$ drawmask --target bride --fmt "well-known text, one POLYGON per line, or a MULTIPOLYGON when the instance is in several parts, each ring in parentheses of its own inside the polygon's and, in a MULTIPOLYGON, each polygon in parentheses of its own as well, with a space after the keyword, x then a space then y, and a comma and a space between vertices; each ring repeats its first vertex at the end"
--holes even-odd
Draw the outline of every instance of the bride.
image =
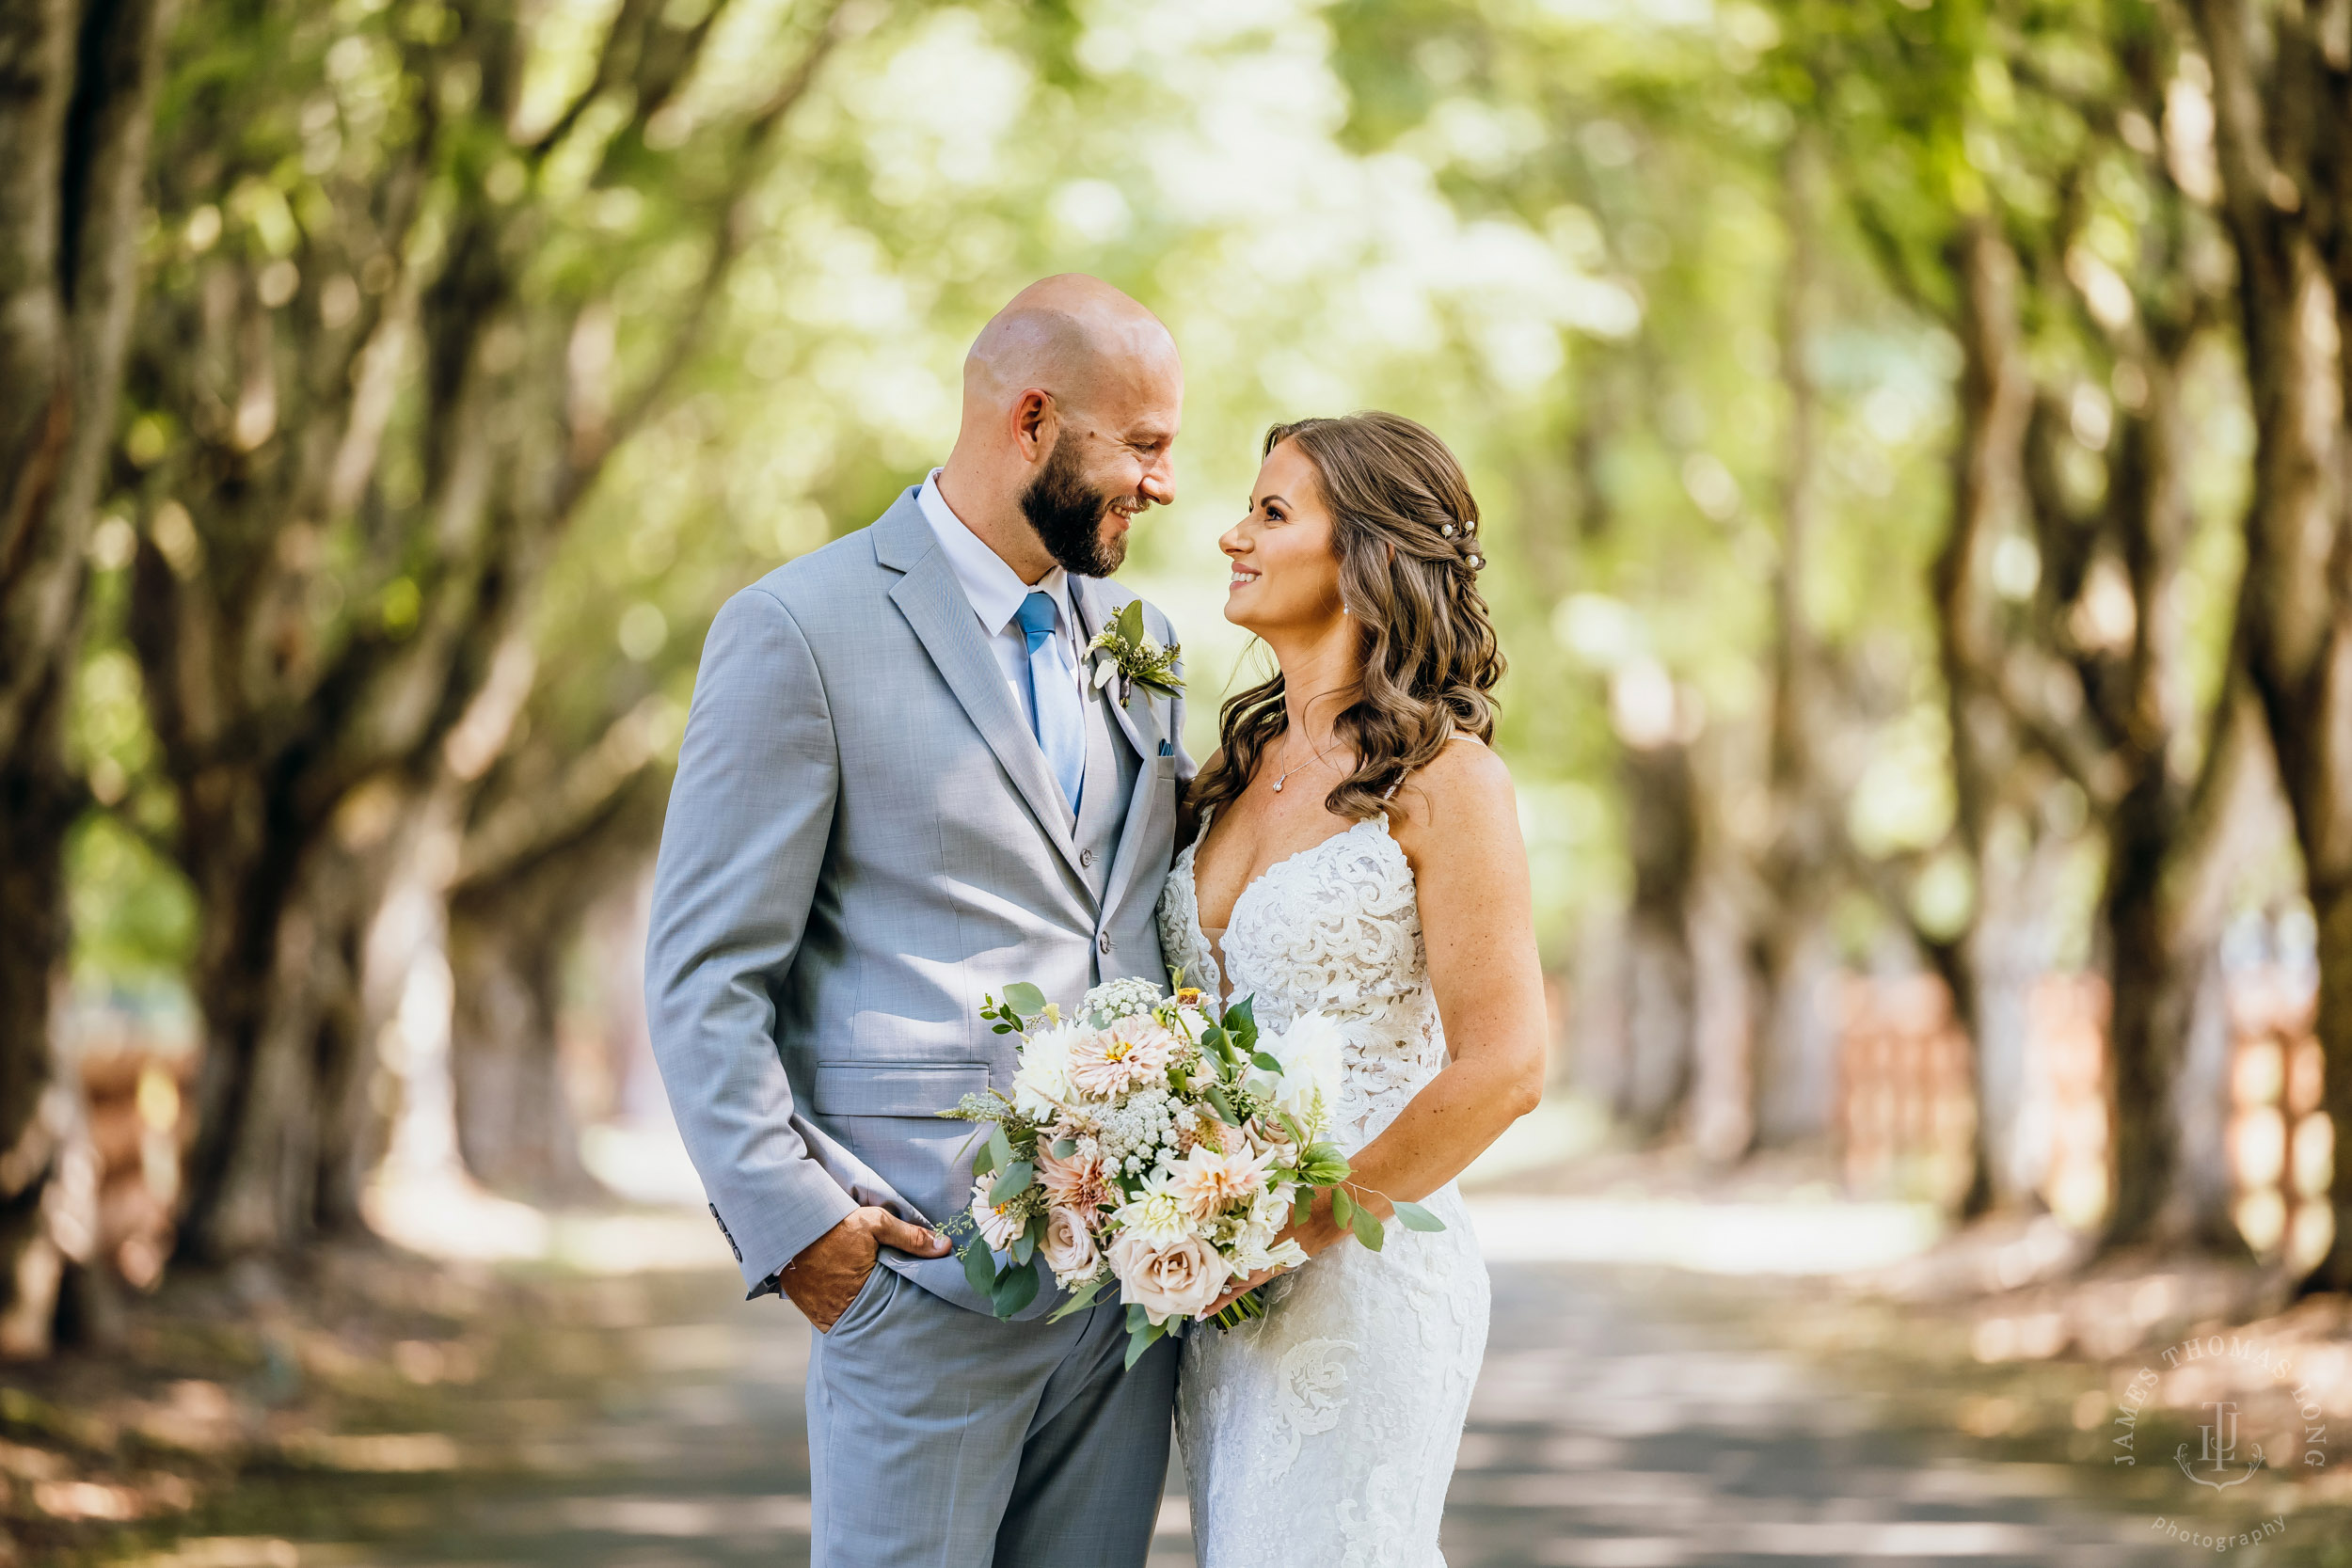
POLYGON ((1403 417, 1375 412, 1280 425, 1269 432, 1249 514, 1219 541, 1232 566, 1226 617, 1265 641, 1279 672, 1224 705, 1220 747, 1195 782, 1196 837, 1177 857, 1157 913, 1167 962, 1227 1000, 1252 994, 1259 1022, 1278 1029, 1315 1007, 1342 1022, 1347 1043, 1335 1140, 1351 1152, 1350 1196, 1386 1221, 1396 1200, 1421 1201, 1446 1224, 1443 1232, 1412 1232, 1392 1222, 1377 1253, 1351 1240, 1323 1199, 1290 1231, 1311 1261, 1271 1285, 1269 1314, 1227 1333, 1199 1328, 1185 1340, 1176 1415, 1202 1568, 1302 1563, 1442 1568, 1438 1527, 1487 1329, 1489 1284, 1453 1178, 1537 1100, 1543 1071, 1544 1006, 1532 931, 1529 881, 1507 770, 1486 747, 1502 660, 1475 575, 1483 562, 1475 503, 1454 457, 1430 431, 1403 417))

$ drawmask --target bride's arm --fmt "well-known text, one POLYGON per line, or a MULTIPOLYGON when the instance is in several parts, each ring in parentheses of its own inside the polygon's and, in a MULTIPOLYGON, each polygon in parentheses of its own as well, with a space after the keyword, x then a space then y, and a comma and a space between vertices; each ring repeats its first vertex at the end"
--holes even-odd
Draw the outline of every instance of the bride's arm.
MULTIPOLYGON (((1400 792, 1392 828, 1415 870, 1430 978, 1452 1058, 1373 1142, 1351 1155, 1350 1196, 1388 1221, 1395 1200, 1418 1200, 1453 1179, 1540 1098, 1545 1063, 1546 1011, 1533 928, 1529 876, 1511 783, 1502 761, 1475 742, 1452 744, 1400 792)), ((1285 1233, 1313 1255, 1348 1235, 1331 1221, 1328 1195, 1319 1196, 1310 1219, 1285 1233)))

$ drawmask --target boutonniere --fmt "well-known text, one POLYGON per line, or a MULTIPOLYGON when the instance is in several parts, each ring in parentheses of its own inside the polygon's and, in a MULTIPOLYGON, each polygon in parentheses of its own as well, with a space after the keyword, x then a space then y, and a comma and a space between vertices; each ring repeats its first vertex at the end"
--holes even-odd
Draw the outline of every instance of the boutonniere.
POLYGON ((1091 681, 1095 689, 1101 689, 1116 677, 1120 682, 1119 703, 1125 707, 1135 685, 1171 698, 1182 692, 1184 681, 1175 672, 1181 645, 1161 646, 1144 631, 1141 600, 1132 600, 1094 637, 1089 651, 1100 655, 1091 681))

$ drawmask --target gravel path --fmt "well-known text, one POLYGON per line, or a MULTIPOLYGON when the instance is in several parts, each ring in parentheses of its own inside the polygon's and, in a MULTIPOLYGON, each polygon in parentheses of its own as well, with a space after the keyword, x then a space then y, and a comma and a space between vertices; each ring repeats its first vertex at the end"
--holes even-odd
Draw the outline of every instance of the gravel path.
MULTIPOLYGON (((1676 1568, 1684 1564, 1892 1563, 1950 1560, 2096 1568, 2211 1560, 2215 1555, 2152 1537, 2148 1517, 2089 1500, 2083 1463, 1994 1463, 1917 1420, 1859 1367, 1841 1370, 1767 1345, 1753 1325, 1756 1312, 1803 1310, 1806 1287, 1709 1279, 1667 1269, 1589 1263, 1497 1263, 1495 1325, 1445 1528, 1449 1568, 1676 1568)), ((500 1458, 456 1470, 338 1482, 332 1508, 317 1505, 318 1481, 289 1477, 282 1494, 249 1498, 235 1528, 257 1533, 184 1541, 148 1568, 467 1568, 527 1564, 586 1568, 804 1563, 809 1513, 801 1390, 807 1334, 778 1304, 730 1301, 725 1278, 699 1274, 594 1281, 580 1319, 534 1334, 535 1376, 488 1383, 468 1402, 462 1452, 500 1458)), ((1181 1482, 1171 1478, 1151 1568, 1193 1564, 1181 1482)), ((2234 1561, 2271 1561, 2258 1546, 2234 1561)))

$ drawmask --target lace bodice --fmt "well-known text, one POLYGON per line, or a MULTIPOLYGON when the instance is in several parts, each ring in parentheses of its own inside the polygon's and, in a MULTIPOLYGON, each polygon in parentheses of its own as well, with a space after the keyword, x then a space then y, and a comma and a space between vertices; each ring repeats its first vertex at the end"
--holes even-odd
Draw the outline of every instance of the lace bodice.
POLYGON ((1278 1032, 1300 1014, 1318 1008, 1343 1027, 1344 1073, 1334 1137, 1351 1150, 1376 1136, 1448 1059, 1442 1028, 1428 984, 1415 876, 1384 816, 1361 821, 1275 863, 1246 887, 1235 902, 1220 942, 1226 973, 1200 928, 1193 860, 1210 824, 1205 816, 1199 832, 1175 861, 1157 915, 1166 960, 1212 994, 1252 995, 1256 1019, 1278 1032))
MULTIPOLYGON (((1345 1240, 1270 1286, 1268 1315, 1228 1333, 1207 1328, 1186 1335, 1176 1424, 1184 1454, 1195 1539, 1203 1568, 1285 1568, 1296 1562, 1347 1568, 1443 1568, 1438 1527, 1488 1325, 1489 1284, 1463 1203, 1451 1183, 1422 1200, 1447 1229, 1428 1234, 1391 1225, 1379 1253, 1345 1240)), ((1377 1136, 1448 1059, 1428 976, 1414 871, 1383 818, 1360 822, 1269 867, 1238 896, 1220 942, 1229 976, 1200 929, 1193 863, 1200 835, 1176 858, 1157 912, 1165 957, 1204 990, 1254 995, 1257 1019, 1278 1031, 1309 1008, 1320 1008, 1343 1028, 1343 1080, 1332 1139, 1351 1153, 1377 1136)))

